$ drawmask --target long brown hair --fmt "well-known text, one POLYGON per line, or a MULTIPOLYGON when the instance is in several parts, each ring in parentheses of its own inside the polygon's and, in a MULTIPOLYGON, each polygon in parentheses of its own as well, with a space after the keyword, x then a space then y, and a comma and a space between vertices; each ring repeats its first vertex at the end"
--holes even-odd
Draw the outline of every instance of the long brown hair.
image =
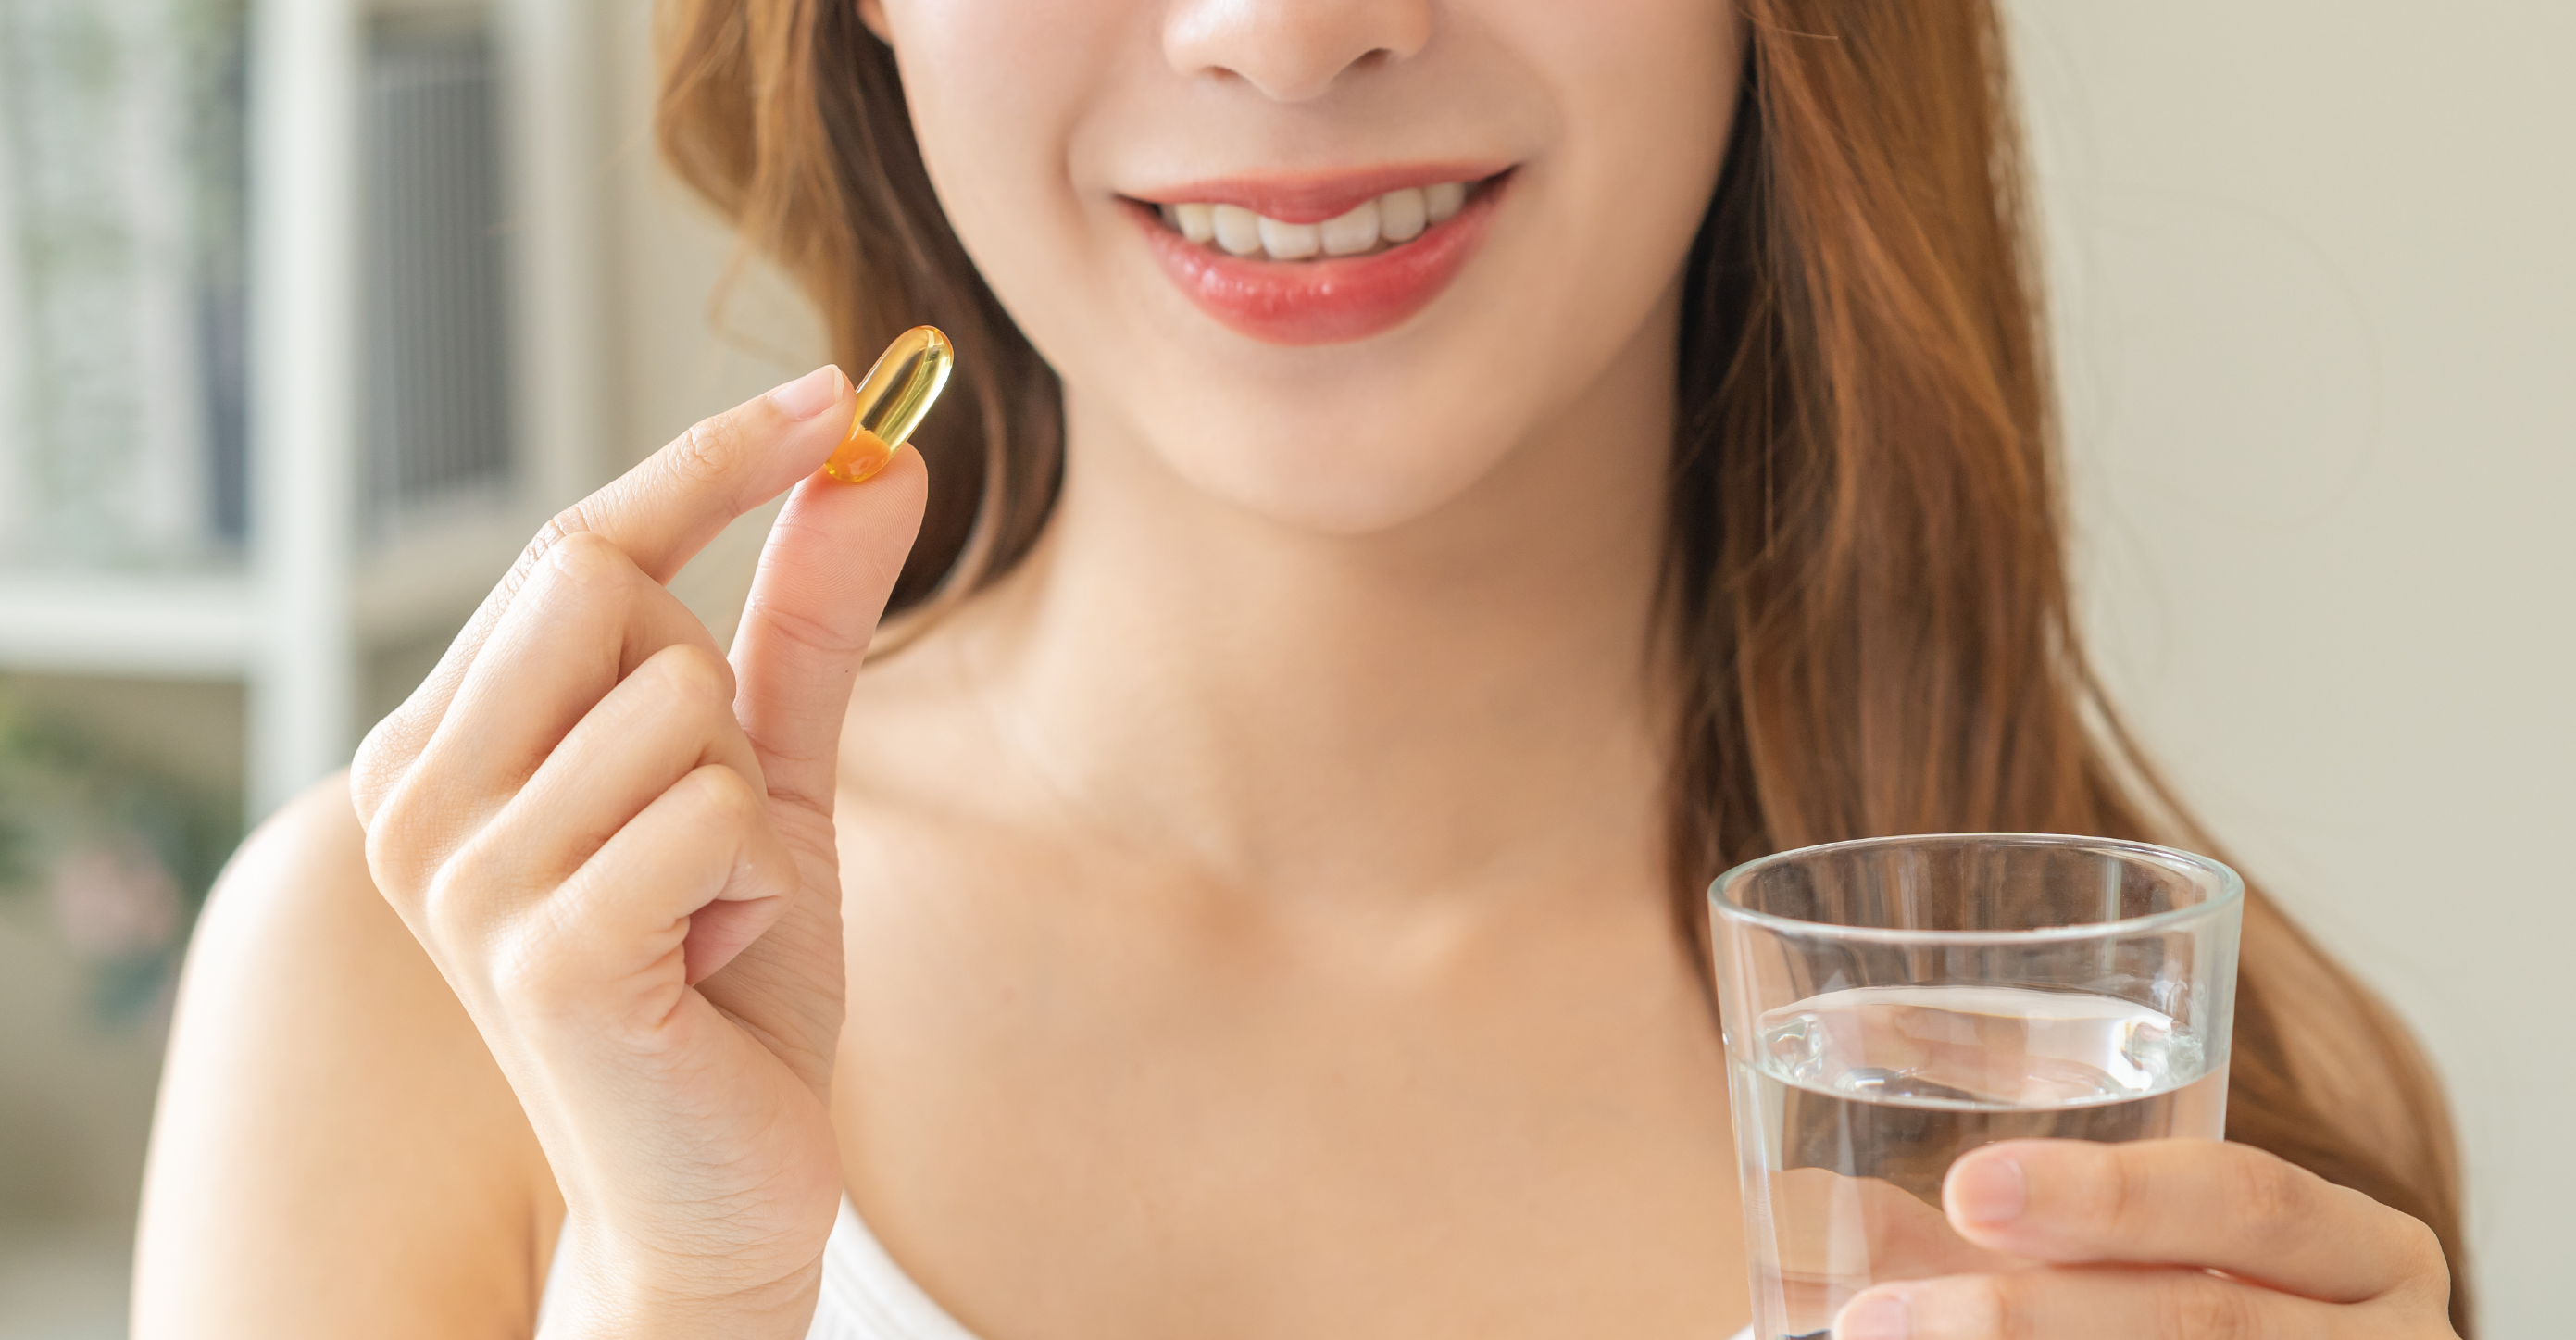
MULTIPOLYGON (((2078 832, 2209 845, 2148 766, 2105 700, 2072 621, 2057 440, 2004 44, 1990 0, 1740 0, 1750 39, 1729 161, 1688 261, 1665 575, 1669 645, 1685 689, 1670 824, 1677 908, 1695 919, 1703 885, 1722 865, 1780 848, 1879 833, 2006 830, 2078 832)), ((665 0, 658 131, 669 162, 817 300, 843 364, 856 369, 899 329, 927 319, 950 331, 971 413, 935 419, 922 444, 940 483, 896 602, 928 612, 986 585, 1027 551, 1051 511, 1063 452, 1057 382, 968 261, 931 191, 891 53, 861 26, 853 0, 665 0)), ((2248 894, 2227 1132, 2426 1221, 2439 1235, 2453 1268, 2452 1320, 2466 1336, 2469 1317, 2454 1144, 2436 1079, 2388 1011, 2256 892, 2248 894)))

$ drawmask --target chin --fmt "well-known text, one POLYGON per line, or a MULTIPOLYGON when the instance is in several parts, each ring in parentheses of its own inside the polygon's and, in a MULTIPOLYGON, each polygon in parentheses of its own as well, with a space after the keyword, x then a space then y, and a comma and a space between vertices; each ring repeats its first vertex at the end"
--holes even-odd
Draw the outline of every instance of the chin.
POLYGON ((1301 412, 1284 407, 1276 414, 1228 413, 1145 430, 1144 448, 1185 490, 1284 527, 1327 535, 1356 537, 1394 532, 1436 516, 1477 489, 1509 462, 1518 434, 1506 426, 1423 406, 1410 413, 1318 413, 1311 398, 1301 412), (1352 432, 1353 422, 1373 426, 1352 432))

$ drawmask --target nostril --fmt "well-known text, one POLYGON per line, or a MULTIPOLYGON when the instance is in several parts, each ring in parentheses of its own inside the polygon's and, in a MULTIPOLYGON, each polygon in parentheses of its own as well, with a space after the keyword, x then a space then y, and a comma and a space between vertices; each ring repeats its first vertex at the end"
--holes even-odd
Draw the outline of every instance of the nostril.
POLYGON ((1361 68, 1390 68, 1418 55, 1432 36, 1433 16, 1427 0, 1169 0, 1160 45, 1172 70, 1193 78, 1216 74, 1225 86, 1250 86, 1274 101, 1295 103, 1324 96, 1342 74, 1361 68))

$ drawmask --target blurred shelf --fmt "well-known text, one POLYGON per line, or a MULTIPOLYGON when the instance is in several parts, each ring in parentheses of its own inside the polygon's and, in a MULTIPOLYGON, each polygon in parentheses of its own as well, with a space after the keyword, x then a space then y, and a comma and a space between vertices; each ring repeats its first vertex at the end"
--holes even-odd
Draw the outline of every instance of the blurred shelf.
POLYGON ((0 668, 25 671, 181 678, 234 678, 248 673, 258 623, 252 585, 242 574, 170 575, 0 574, 0 668))
MULTIPOLYGON (((262 604, 262 589, 243 571, 110 574, 0 571, 0 670, 171 678, 235 679, 258 673, 263 629, 274 628, 280 615, 262 604)), ((540 522, 493 511, 416 523, 361 556, 351 594, 354 631, 360 643, 382 645, 442 635, 471 611, 512 563, 540 522)))
POLYGON ((116 573, 0 567, 0 670, 241 681, 248 689, 248 801, 253 819, 346 762, 363 724, 361 679, 374 652, 445 635, 475 607, 548 513, 600 483, 601 328, 611 221, 602 213, 599 164, 613 149, 602 130, 596 7, 545 0, 250 0, 248 130, 247 542, 236 566, 193 571, 116 573), (378 394, 386 386, 427 385, 440 394, 378 394), (427 380, 387 381, 386 367, 427 380))

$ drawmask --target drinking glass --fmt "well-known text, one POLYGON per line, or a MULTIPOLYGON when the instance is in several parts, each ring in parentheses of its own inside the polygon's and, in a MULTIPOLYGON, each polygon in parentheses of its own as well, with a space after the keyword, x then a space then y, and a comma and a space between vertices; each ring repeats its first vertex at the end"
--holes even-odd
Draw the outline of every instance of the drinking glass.
POLYGON ((2221 1138, 2242 890, 2239 876, 2215 860, 2141 843, 2052 834, 1961 834, 1867 839, 1781 852, 1730 869, 1712 885, 1712 948, 1727 1047, 1759 1340, 1823 1336, 1846 1300, 1878 1282, 2029 1266, 1974 1246, 1950 1230, 1940 1204, 1943 1178, 1955 1158, 1986 1143, 2034 1136, 2114 1141, 2175 1137, 2221 1138))

